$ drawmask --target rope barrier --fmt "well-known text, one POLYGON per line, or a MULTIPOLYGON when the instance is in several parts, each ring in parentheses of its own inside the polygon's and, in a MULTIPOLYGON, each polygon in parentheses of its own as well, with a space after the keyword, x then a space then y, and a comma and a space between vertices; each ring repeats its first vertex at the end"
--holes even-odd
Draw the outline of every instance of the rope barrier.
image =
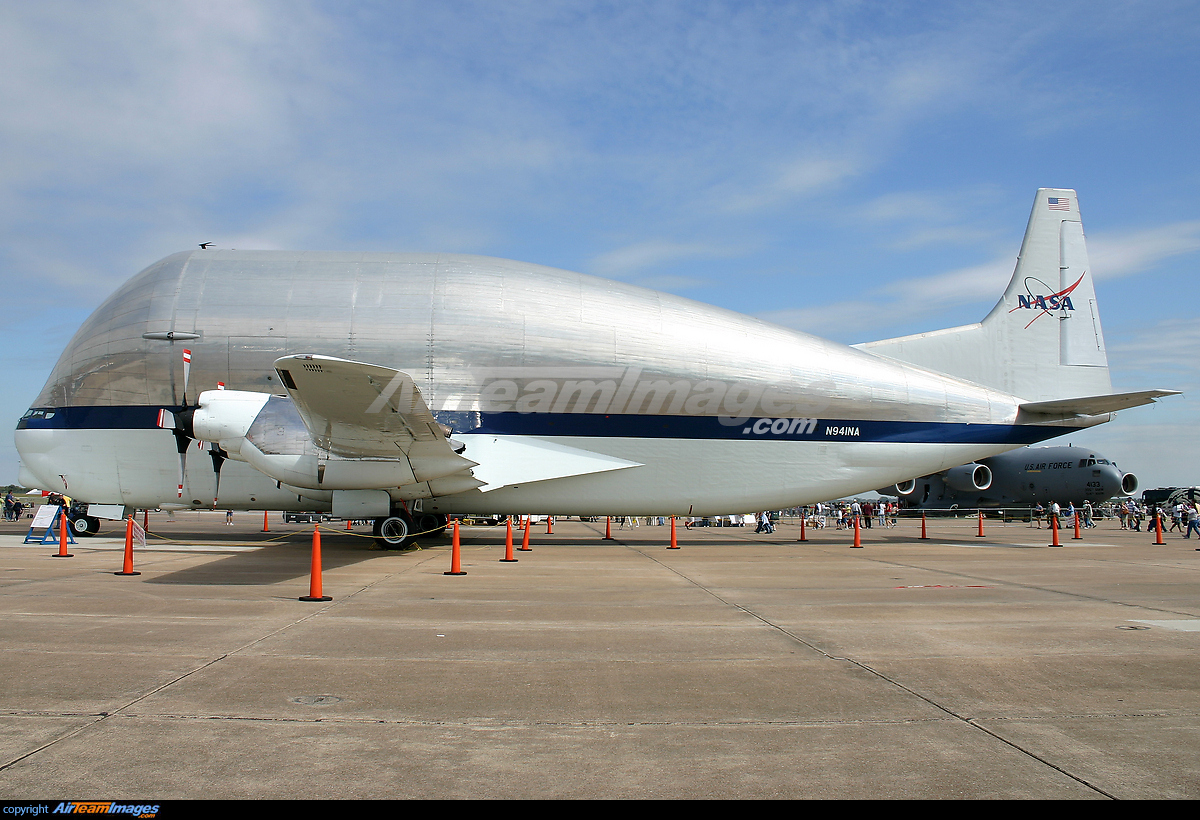
MULTIPOLYGON (((255 546, 285 540, 297 535, 307 535, 311 530, 305 529, 287 532, 271 538, 254 541, 242 542, 233 542, 223 541, 215 543, 231 546, 255 546)), ((376 541, 379 537, 372 534, 357 533, 351 530, 330 530, 325 531, 327 538, 337 534, 376 541)), ((166 542, 180 544, 195 543, 191 540, 185 541, 166 537, 155 532, 147 532, 147 536, 166 542)), ((444 532, 447 527, 436 527, 423 531, 409 533, 405 538, 412 539, 429 534, 444 532)), ((418 549, 424 549, 413 542, 409 548, 418 549)))

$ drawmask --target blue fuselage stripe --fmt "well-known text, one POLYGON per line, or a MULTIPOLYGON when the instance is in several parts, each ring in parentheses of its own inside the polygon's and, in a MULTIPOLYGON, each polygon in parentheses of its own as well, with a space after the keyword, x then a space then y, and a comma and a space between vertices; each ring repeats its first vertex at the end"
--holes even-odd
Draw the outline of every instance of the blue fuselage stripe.
POLYGON ((954 443, 1029 444, 1063 434, 1064 429, 1024 425, 827 419, 752 418, 738 421, 709 416, 653 416, 633 415, 484 413, 481 428, 470 432, 510 435, 692 439, 883 442, 906 443, 954 443))
MULTIPOLYGON (((480 427, 454 432, 504 435, 624 438, 816 441, 821 442, 864 442, 1027 445, 1068 433, 1066 427, 942 422, 823 419, 755 418, 738 420, 709 416, 676 416, 533 413, 479 413, 480 427)), ((77 406, 61 408, 34 408, 21 419, 17 429, 157 429, 160 410, 160 406, 77 406)))

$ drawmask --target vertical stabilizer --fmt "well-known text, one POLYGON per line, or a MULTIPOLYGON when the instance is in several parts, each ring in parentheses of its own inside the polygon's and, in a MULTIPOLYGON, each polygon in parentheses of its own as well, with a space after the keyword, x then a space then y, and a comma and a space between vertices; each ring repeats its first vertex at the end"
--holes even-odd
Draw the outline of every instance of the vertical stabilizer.
POLYGON ((1111 393, 1111 385, 1093 280, 1075 191, 1064 189, 1038 189, 1016 267, 1003 297, 981 323, 858 345, 860 349, 949 374, 1008 392, 1035 402, 1111 393))

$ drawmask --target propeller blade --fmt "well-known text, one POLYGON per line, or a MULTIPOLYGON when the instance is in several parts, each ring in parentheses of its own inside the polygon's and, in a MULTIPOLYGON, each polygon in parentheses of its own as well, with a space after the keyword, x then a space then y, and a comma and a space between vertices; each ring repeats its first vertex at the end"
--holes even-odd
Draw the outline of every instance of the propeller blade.
POLYGON ((187 422, 186 414, 180 414, 174 417, 174 427, 172 431, 175 436, 177 444, 177 451, 179 455, 179 479, 177 487, 177 497, 182 499, 186 478, 186 455, 192 439, 189 433, 190 426, 187 422))
POLYGON ((187 406, 187 400, 186 396, 190 374, 192 354, 192 350, 184 348, 182 352, 183 356, 183 406, 187 406))
POLYGON ((221 473, 221 469, 227 457, 227 453, 217 444, 210 444, 209 454, 212 459, 215 479, 213 508, 216 509, 218 501, 221 473))

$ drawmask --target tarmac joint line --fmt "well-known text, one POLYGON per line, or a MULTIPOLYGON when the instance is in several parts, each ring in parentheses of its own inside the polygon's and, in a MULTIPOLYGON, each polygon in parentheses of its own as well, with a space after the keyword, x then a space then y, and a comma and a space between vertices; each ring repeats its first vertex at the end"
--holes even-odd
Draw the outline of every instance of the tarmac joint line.
POLYGON ((676 568, 668 565, 642 549, 628 547, 633 551, 640 554, 695 586, 722 603, 747 615, 814 652, 829 660, 849 664, 906 693, 921 700, 952 718, 985 734, 999 742, 1101 795, 1110 799, 1117 799, 1114 795, 1013 741, 982 725, 975 719, 959 714, 950 708, 873 668, 868 664, 855 659, 832 654, 822 649, 814 643, 742 605, 728 600, 676 568))

